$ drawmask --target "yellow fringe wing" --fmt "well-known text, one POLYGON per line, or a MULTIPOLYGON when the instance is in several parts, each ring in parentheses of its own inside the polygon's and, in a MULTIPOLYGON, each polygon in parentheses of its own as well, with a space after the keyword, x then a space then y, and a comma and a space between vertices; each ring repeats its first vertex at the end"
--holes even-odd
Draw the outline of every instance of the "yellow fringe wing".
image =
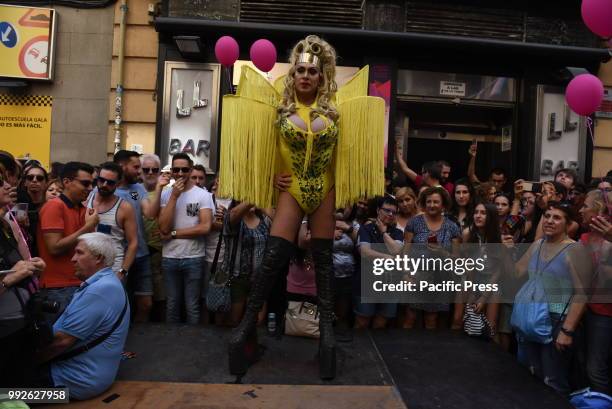
POLYGON ((339 131, 335 162, 335 179, 336 207, 340 208, 354 203, 363 197, 371 197, 384 194, 384 150, 385 106, 384 100, 380 98, 367 96, 369 67, 366 66, 342 87, 337 92, 336 99, 340 116, 338 125, 339 131))
POLYGON ((221 126, 221 148, 219 197, 230 197, 236 200, 252 203, 261 208, 268 208, 272 206, 274 197, 273 178, 276 167, 278 136, 276 124, 277 115, 276 108, 280 96, 268 81, 248 66, 243 66, 237 94, 224 96, 221 126))

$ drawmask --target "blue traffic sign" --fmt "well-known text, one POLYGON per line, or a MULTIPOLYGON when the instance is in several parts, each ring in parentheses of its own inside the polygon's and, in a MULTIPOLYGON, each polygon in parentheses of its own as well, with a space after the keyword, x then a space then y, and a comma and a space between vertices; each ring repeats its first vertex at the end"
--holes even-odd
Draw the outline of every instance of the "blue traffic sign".
POLYGON ((0 42, 8 48, 13 48, 17 44, 18 40, 17 32, 14 27, 10 23, 6 22, 0 22, 0 42))

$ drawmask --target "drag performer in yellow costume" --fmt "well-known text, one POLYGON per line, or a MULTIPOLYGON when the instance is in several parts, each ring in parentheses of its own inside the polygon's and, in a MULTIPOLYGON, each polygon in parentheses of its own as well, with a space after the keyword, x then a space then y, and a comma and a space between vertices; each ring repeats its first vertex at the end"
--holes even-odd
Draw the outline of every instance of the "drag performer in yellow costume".
POLYGON ((261 208, 277 207, 260 269, 256 271, 245 314, 239 326, 233 331, 229 344, 229 364, 231 374, 244 375, 257 354, 256 326, 257 316, 269 294, 278 274, 286 269, 303 216, 308 215, 311 234, 310 248, 315 267, 320 325, 319 363, 321 379, 334 379, 336 362, 333 326, 333 240, 335 225, 335 209, 351 204, 361 198, 384 194, 384 100, 367 96, 368 68, 362 69, 339 90, 335 82, 336 52, 328 43, 313 34, 297 43, 291 52, 289 73, 272 84, 251 68, 243 67, 236 95, 226 95, 223 99, 219 196, 252 203, 261 208), (274 174, 291 174, 289 187, 280 192, 274 188, 274 174))

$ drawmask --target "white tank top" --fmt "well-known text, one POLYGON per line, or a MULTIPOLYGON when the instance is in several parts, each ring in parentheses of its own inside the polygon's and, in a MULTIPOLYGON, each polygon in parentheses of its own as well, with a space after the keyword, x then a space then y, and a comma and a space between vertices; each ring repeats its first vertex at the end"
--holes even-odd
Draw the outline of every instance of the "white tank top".
MULTIPOLYGON (((117 216, 118 210, 123 200, 123 199, 117 197, 117 200, 113 207, 107 211, 102 213, 98 212, 99 222, 95 231, 110 235, 113 241, 116 253, 115 261, 112 268, 116 272, 121 269, 124 257, 126 243, 124 230, 119 225, 117 221, 117 216)), ((93 202, 95 198, 95 194, 92 194, 87 204, 87 208, 93 208, 93 202)))

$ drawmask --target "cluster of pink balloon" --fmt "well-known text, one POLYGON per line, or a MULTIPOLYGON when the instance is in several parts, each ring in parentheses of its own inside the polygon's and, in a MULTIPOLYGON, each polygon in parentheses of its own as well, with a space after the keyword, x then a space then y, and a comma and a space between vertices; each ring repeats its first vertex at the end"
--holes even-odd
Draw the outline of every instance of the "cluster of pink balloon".
MULTIPOLYGON (((600 105, 603 99, 604 89, 602 82, 595 76, 591 74, 581 74, 571 80, 566 89, 566 99, 567 103, 572 110, 580 115, 587 116, 593 114, 600 105)), ((595 34, 603 38, 608 38, 612 37, 612 0, 582 0, 581 11, 582 18, 586 26, 595 34)), ((612 41, 607 43, 612 47, 612 41)))
MULTIPOLYGON (((253 43, 250 49, 250 58, 254 65, 260 70, 264 72, 269 72, 275 65, 277 57, 276 49, 273 43, 266 39, 259 39, 253 43)), ((215 55, 220 64, 228 68, 232 66, 239 57, 239 46, 236 40, 230 36, 223 36, 216 41, 215 50, 215 55)))

